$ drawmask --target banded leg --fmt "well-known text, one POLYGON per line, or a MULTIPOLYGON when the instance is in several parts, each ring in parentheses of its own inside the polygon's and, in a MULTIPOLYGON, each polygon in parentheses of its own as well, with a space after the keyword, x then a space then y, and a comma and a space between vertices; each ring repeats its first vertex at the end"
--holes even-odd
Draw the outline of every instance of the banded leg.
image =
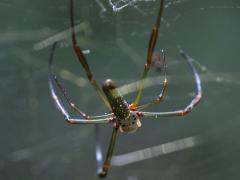
POLYGON ((112 114, 108 114, 97 116, 89 116, 87 115, 83 112, 82 112, 78 106, 79 105, 77 105, 71 100, 67 94, 66 90, 65 89, 60 83, 57 78, 56 75, 53 75, 54 80, 61 92, 69 105, 73 110, 79 114, 85 119, 97 119, 105 117, 105 118, 108 117, 112 116, 112 114))
POLYGON ((160 28, 160 24, 163 12, 164 4, 164 0, 161 0, 160 6, 156 22, 152 29, 152 31, 148 47, 147 60, 146 64, 144 66, 144 70, 139 87, 136 98, 135 99, 133 102, 133 104, 138 105, 139 102, 141 97, 144 85, 144 81, 146 78, 150 69, 152 62, 152 56, 154 51, 158 36, 158 32, 160 28))
MULTIPOLYGON (((112 122, 113 120, 113 118, 111 114, 96 116, 87 116, 77 108, 76 111, 86 119, 81 119, 71 118, 69 114, 65 108, 64 108, 62 100, 57 96, 56 91, 54 87, 53 83, 55 80, 55 76, 53 73, 53 68, 52 66, 53 58, 56 46, 57 43, 54 43, 51 50, 49 61, 49 65, 48 80, 49 87, 51 94, 56 106, 60 111, 64 117, 67 122, 72 123, 94 123, 92 124, 99 123, 105 123, 112 122), (88 119, 85 118, 88 117, 88 119)), ((70 99, 68 99, 69 101, 69 103, 71 103, 70 99)), ((72 105, 71 107, 73 107, 72 105)))
POLYGON ((160 93, 155 100, 154 100, 151 102, 140 106, 139 105, 137 109, 140 110, 142 110, 151 106, 155 104, 159 104, 163 98, 164 94, 168 84, 167 78, 166 67, 167 67, 166 64, 165 53, 163 49, 161 52, 162 53, 163 61, 163 74, 164 76, 163 85, 162 89, 160 93))
POLYGON ((108 108, 110 111, 111 109, 111 108, 101 89, 98 85, 95 79, 93 79, 93 76, 89 66, 85 57, 81 50, 80 46, 77 44, 76 35, 74 27, 74 19, 73 10, 74 6, 73 4, 73 0, 70 0, 70 15, 71 23, 72 41, 73 47, 75 52, 77 56, 79 61, 83 67, 86 73, 88 79, 90 83, 95 89, 97 92, 97 93, 101 99, 108 108))
POLYGON ((161 116, 183 116, 187 114, 192 111, 192 110, 200 101, 202 97, 202 92, 201 81, 198 73, 194 65, 193 66, 193 61, 191 57, 190 57, 186 54, 185 53, 182 49, 180 49, 180 53, 182 56, 187 62, 191 69, 194 76, 196 87, 196 93, 195 97, 192 100, 184 109, 180 110, 165 112, 139 112, 144 116, 149 116, 147 117, 154 116, 156 117, 161 116))
MULTIPOLYGON (((108 171, 108 170, 110 167, 111 161, 113 154, 115 144, 116 140, 116 137, 118 129, 119 128, 113 127, 112 133, 108 149, 106 157, 104 163, 100 166, 98 166, 98 176, 101 177, 105 177, 107 175, 108 171)), ((100 165, 99 161, 98 164, 99 165, 100 165)), ((98 142, 97 142, 98 144, 100 143, 98 142)), ((98 151, 101 152, 101 151, 102 150, 98 151)), ((99 145, 98 147, 100 147, 99 145)))

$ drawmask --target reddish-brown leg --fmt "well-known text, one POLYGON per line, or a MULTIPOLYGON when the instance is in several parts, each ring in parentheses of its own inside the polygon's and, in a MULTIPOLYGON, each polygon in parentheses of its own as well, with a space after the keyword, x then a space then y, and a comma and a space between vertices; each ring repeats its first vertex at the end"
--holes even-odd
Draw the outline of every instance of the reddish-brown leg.
POLYGON ((144 66, 144 70, 138 90, 137 95, 134 101, 133 100, 133 104, 138 105, 139 101, 140 101, 144 85, 144 81, 147 76, 152 63, 152 57, 155 47, 158 37, 158 33, 160 28, 160 24, 163 12, 164 4, 164 0, 161 0, 161 1, 157 18, 155 25, 153 26, 148 47, 147 60, 146 64, 144 66))
POLYGON ((98 85, 95 79, 93 79, 93 76, 89 66, 85 57, 80 47, 77 43, 75 30, 74 27, 74 18, 73 11, 74 7, 73 0, 70 0, 70 15, 71 23, 72 41, 73 48, 75 52, 79 61, 83 67, 86 73, 88 79, 91 84, 96 90, 99 96, 107 107, 108 107, 109 110, 111 110, 111 108, 101 89, 98 85))

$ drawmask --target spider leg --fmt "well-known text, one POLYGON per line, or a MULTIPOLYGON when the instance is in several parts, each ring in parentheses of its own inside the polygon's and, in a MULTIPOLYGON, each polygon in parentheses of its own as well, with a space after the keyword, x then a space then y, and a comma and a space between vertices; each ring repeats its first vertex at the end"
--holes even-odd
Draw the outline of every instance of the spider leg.
POLYGON ((201 81, 198 73, 194 65, 193 66, 193 61, 191 57, 186 54, 185 53, 182 49, 180 49, 180 53, 185 60, 186 60, 192 71, 194 76, 196 87, 196 93, 195 97, 192 100, 184 109, 180 110, 171 111, 167 112, 139 112, 144 116, 156 116, 154 117, 163 116, 183 116, 187 114, 192 111, 192 110, 200 101, 202 97, 202 92, 201 81))
POLYGON ((66 100, 69 105, 73 110, 79 114, 85 118, 83 119, 97 119, 105 117, 109 117, 113 115, 112 114, 108 114, 97 116, 89 116, 87 115, 83 112, 82 112, 78 106, 79 105, 77 105, 71 100, 67 94, 66 90, 65 89, 60 83, 57 78, 57 76, 52 73, 53 74, 53 78, 58 87, 66 100))
POLYGON ((139 102, 141 97, 144 85, 144 81, 146 78, 150 69, 152 63, 152 59, 153 51, 154 51, 158 36, 158 32, 160 28, 160 24, 163 11, 164 5, 164 0, 161 0, 161 1, 157 18, 156 22, 152 29, 152 32, 150 38, 148 47, 147 60, 146 64, 144 66, 144 71, 141 78, 141 83, 140 81, 139 87, 136 98, 135 99, 133 102, 133 104, 138 105, 139 102))
MULTIPOLYGON (((56 82, 54 77, 56 76, 53 73, 53 69, 52 65, 54 53, 56 46, 57 43, 54 43, 52 47, 52 48, 49 61, 49 67, 48 78, 48 82, 51 94, 56 106, 60 111, 64 117, 67 122, 72 123, 94 123, 92 124, 99 123, 106 123, 111 122, 113 121, 113 117, 111 114, 96 116, 86 116, 86 114, 79 110, 80 109, 76 106, 70 106, 86 119, 80 119, 72 118, 64 107, 62 102, 60 98, 57 96, 56 91, 53 84, 54 80, 56 82), (73 108, 74 107, 76 108, 73 108)), ((69 100, 69 103, 71 103, 70 99, 66 99, 68 100, 67 101, 69 100)), ((66 97, 64 98, 68 97, 64 95, 66 97)))
POLYGON ((77 56, 79 61, 83 67, 86 73, 88 79, 90 83, 95 89, 100 98, 108 108, 110 111, 111 109, 109 103, 105 97, 104 94, 101 89, 98 85, 95 79, 93 79, 93 76, 89 66, 85 57, 81 50, 80 46, 77 43, 76 35, 74 27, 74 21, 73 8, 74 10, 73 0, 70 0, 70 15, 71 23, 72 41, 73 47, 75 52, 77 56))
MULTIPOLYGON (((106 157, 104 163, 102 163, 102 155, 101 146, 99 138, 99 136, 97 133, 96 151, 96 158, 98 162, 97 163, 97 172, 99 177, 105 177, 107 174, 110 167, 111 161, 113 154, 115 144, 116 140, 116 136, 118 131, 118 129, 117 127, 113 127, 112 133, 106 157)), ((97 126, 96 127, 97 129, 97 126)))
POLYGON ((57 78, 56 75, 53 75, 54 80, 58 87, 62 93, 67 102, 71 108, 82 116, 85 118, 83 119, 88 119, 88 116, 80 110, 78 106, 73 103, 68 96, 65 89, 60 83, 57 78))
POLYGON ((140 110, 142 110, 151 106, 155 104, 159 104, 163 98, 163 96, 168 84, 167 78, 166 67, 166 63, 164 50, 162 50, 163 62, 163 74, 164 76, 163 85, 162 89, 160 93, 152 102, 139 106, 138 107, 137 109, 140 110))

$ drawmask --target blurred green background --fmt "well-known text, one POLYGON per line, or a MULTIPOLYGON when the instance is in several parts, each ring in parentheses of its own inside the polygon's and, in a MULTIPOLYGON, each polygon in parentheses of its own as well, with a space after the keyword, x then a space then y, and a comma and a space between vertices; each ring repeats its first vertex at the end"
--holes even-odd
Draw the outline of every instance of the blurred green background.
MULTIPOLYGON (((200 104, 187 117, 157 118, 144 118, 142 122, 143 126, 135 134, 127 135, 119 134, 115 153, 120 154, 180 140, 184 138, 200 139, 201 143, 197 143, 193 147, 163 155, 150 159, 120 167, 114 167, 110 169, 108 179, 122 180, 165 179, 163 180, 179 179, 190 180, 194 179, 203 180, 236 180, 240 178, 239 166, 240 150, 239 135, 240 122, 239 103, 240 77, 239 65, 240 20, 240 2, 236 0, 166 0, 163 19, 157 46, 156 53, 165 48, 168 66, 169 84, 165 98, 161 104, 149 109, 149 111, 164 111, 182 108, 190 101, 195 89, 191 73, 177 51, 179 45, 194 59, 202 79, 203 93, 203 98, 200 104)), ((95 115, 107 112, 94 90, 87 82, 82 68, 73 52, 69 33, 60 33, 70 28, 69 11, 69 1, 53 1, 0 0, 0 18, 1 22, 0 31, 0 85, 1 89, 0 104, 1 125, 0 130, 0 179, 6 180, 25 179, 44 179, 55 180, 99 179, 96 175, 94 125, 70 125, 65 122, 60 114, 55 108, 50 95, 47 83, 47 69, 52 40, 54 38, 60 41, 55 56, 54 68, 56 73, 66 89, 70 97, 87 113, 95 115)), ((100 85, 105 79, 110 78, 114 80, 118 86, 137 81, 140 77, 143 70, 151 28, 155 21, 160 1, 136 1, 115 13, 107 0, 75 0, 75 21, 82 28, 77 37, 82 49, 91 51, 86 56, 96 79, 100 85)), ((148 102, 157 95, 162 84, 156 81, 156 86, 145 89, 142 100, 142 104, 148 102)), ((101 125, 101 136, 104 144, 107 144, 111 131, 111 124, 101 125)), ((134 92, 125 97, 130 103, 134 96, 134 92)), ((122 6, 129 1, 119 2, 118 6, 122 6)), ((150 76, 159 75, 154 69, 150 76)))

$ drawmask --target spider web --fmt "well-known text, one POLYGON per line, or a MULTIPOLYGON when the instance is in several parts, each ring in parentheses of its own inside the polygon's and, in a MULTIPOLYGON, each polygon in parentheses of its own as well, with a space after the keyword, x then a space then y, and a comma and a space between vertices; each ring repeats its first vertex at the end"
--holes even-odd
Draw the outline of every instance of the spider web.
POLYGON ((153 1, 157 1, 155 0, 109 0, 109 4, 111 5, 113 11, 116 12, 117 12, 125 8, 126 7, 131 6, 135 6, 137 2, 141 2, 139 1, 144 2, 142 1, 146 2, 153 1))
MULTIPOLYGON (((112 8, 112 9, 114 12, 118 12, 129 6, 135 7, 136 9, 137 5, 135 5, 139 2, 154 2, 157 0, 108 0, 109 3, 112 8)), ((188 0, 174 0, 172 1, 166 2, 165 4, 165 8, 169 7, 169 6, 181 3, 186 1, 188 0)))

